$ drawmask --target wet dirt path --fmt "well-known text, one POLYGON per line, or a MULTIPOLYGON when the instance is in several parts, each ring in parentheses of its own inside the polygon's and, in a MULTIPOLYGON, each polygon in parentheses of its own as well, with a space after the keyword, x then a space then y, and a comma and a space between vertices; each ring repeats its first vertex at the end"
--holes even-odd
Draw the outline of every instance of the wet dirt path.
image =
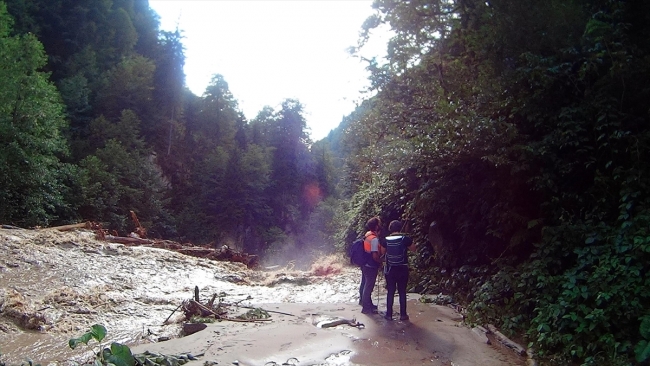
POLYGON ((201 356, 199 361, 206 364, 250 366, 259 365, 329 365, 352 366, 356 365, 381 366, 403 365, 458 366, 521 366, 525 364, 525 359, 504 348, 490 346, 473 337, 471 331, 460 324, 460 316, 450 307, 419 303, 414 297, 409 303, 410 321, 387 321, 381 314, 369 315, 360 314, 359 306, 349 303, 327 304, 300 304, 296 303, 262 304, 262 308, 280 311, 272 316, 273 322, 253 323, 232 323, 225 321, 211 324, 204 330, 186 337, 163 342, 136 346, 135 351, 168 354, 188 353, 201 356), (359 328, 339 320, 353 320, 352 324, 363 323, 359 328), (323 327, 322 324, 337 324, 332 327, 323 327))

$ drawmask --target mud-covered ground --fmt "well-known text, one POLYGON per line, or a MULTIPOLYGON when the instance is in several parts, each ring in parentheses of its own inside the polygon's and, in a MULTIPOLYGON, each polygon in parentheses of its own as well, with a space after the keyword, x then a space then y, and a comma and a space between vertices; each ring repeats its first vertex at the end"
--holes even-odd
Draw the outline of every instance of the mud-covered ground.
MULTIPOLYGON (((392 342, 403 338, 407 342, 401 346, 417 364, 442 365, 460 365, 462 360, 481 360, 483 365, 520 365, 524 361, 503 350, 483 344, 449 312, 423 304, 414 305, 410 326, 398 322, 392 327, 379 316, 370 317, 360 314, 357 304, 359 270, 333 262, 330 258, 306 271, 297 271, 288 266, 264 270, 250 270, 240 263, 219 262, 187 256, 166 250, 96 241, 91 231, 62 232, 47 230, 0 229, 0 361, 14 365, 29 359, 41 364, 87 361, 96 349, 82 347, 72 351, 67 345, 68 339, 80 336, 94 324, 104 324, 108 332, 106 342, 116 341, 137 349, 184 346, 183 340, 158 341, 179 336, 183 314, 175 309, 185 300, 193 298, 195 286, 199 287, 201 300, 204 304, 216 293, 220 301, 252 307, 262 304, 275 304, 274 309, 283 312, 283 304, 292 303, 303 306, 295 309, 296 314, 284 319, 278 314, 268 327, 222 322, 202 332, 202 340, 191 344, 198 351, 211 349, 219 364, 233 364, 226 359, 242 359, 251 355, 250 348, 264 351, 255 358, 264 365, 265 357, 304 354, 311 346, 324 354, 330 351, 316 335, 342 334, 344 339, 351 340, 348 333, 339 331, 340 327, 307 331, 292 325, 315 327, 305 321, 323 309, 330 313, 318 316, 357 317, 369 325, 369 330, 359 334, 364 341, 361 346, 340 341, 329 344, 333 351, 357 356, 340 359, 322 360, 321 365, 347 365, 400 364, 399 349, 388 359, 380 348, 391 350, 392 342), (277 350, 273 349, 275 341, 280 342, 277 350), (207 336, 216 332, 217 338, 207 336)), ((385 294, 380 294, 377 303, 385 304, 385 294)))

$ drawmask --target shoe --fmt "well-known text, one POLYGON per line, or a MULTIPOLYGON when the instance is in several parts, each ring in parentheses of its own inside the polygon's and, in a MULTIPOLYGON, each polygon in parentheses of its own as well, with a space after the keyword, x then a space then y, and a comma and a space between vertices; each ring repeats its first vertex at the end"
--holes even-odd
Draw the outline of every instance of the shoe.
POLYGON ((376 310, 378 309, 378 306, 376 305, 371 305, 372 308, 376 310))
POLYGON ((400 321, 407 321, 409 320, 409 316, 407 315, 400 315, 400 321))
POLYGON ((371 309, 365 308, 360 312, 363 314, 377 314, 378 312, 378 310, 374 308, 369 308, 371 309))
POLYGON ((391 321, 393 320, 392 315, 393 314, 385 314, 384 317, 386 320, 391 321))

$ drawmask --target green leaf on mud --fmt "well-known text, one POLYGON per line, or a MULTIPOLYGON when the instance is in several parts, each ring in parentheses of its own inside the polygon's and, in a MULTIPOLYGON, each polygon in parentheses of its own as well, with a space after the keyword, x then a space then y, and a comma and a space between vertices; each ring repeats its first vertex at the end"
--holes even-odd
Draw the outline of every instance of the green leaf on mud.
POLYGON ((68 344, 71 349, 75 349, 78 345, 82 343, 87 345, 90 340, 95 339, 98 343, 105 338, 107 332, 105 327, 99 324, 94 324, 90 329, 90 331, 85 333, 81 336, 77 338, 73 338, 69 340, 68 344))
POLYGON ((88 343, 92 338, 91 332, 87 332, 78 338, 74 338, 70 339, 68 344, 71 349, 75 349, 78 345, 82 343, 87 345, 88 343))
POLYGON ((90 332, 93 338, 99 342, 101 342, 105 337, 107 332, 106 328, 102 325, 98 324, 96 324, 91 327, 91 332, 90 332))
POLYGON ((106 357, 106 361, 113 364, 117 366, 134 366, 136 361, 131 352, 130 347, 114 342, 110 346, 111 354, 106 357))

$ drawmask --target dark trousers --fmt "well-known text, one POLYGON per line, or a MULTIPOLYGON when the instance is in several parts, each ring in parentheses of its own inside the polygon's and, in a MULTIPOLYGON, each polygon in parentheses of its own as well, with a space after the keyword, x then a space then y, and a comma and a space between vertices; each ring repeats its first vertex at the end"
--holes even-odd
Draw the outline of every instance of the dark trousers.
POLYGON ((360 288, 361 296, 361 300, 363 309, 370 309, 373 307, 372 298, 372 293, 374 289, 376 282, 378 272, 378 268, 366 266, 362 266, 362 276, 363 274, 362 283, 362 287, 360 288))
POLYGON ((387 286, 387 307, 386 316, 392 316, 393 310, 394 296, 397 289, 399 295, 400 315, 402 316, 407 315, 406 306, 407 305, 406 290, 409 277, 409 270, 408 266, 393 266, 388 268, 385 275, 387 286))

